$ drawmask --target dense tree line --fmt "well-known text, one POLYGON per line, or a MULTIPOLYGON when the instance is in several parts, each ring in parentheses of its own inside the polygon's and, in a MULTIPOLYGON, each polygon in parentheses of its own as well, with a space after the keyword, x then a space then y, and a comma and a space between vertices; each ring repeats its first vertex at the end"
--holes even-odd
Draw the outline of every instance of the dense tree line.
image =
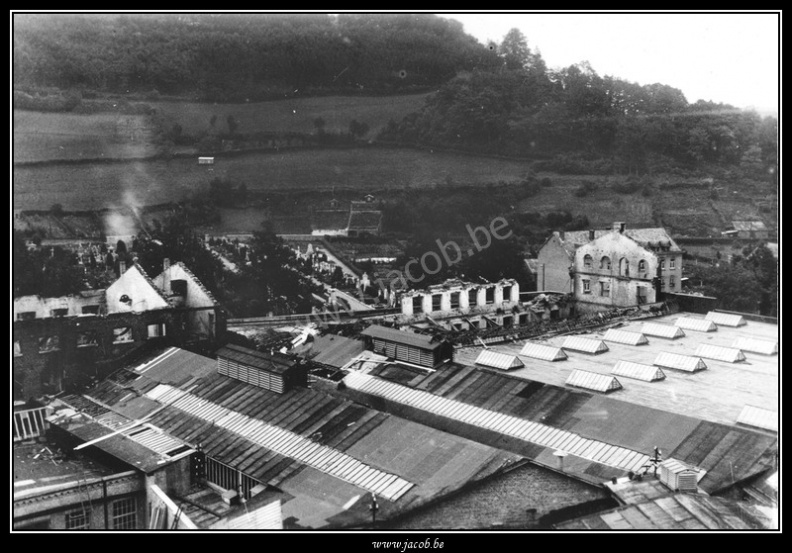
POLYGON ((722 260, 716 265, 697 264, 689 267, 689 280, 691 290, 718 298, 720 308, 751 313, 755 312, 774 317, 778 316, 778 294, 779 290, 778 273, 778 263, 766 245, 745 247, 742 255, 734 256, 730 261, 722 260))
POLYGON ((690 105, 681 90, 663 84, 640 85, 609 76, 602 77, 586 62, 550 72, 539 54, 531 51, 520 31, 512 30, 498 49, 500 64, 458 75, 429 98, 421 112, 412 114, 400 122, 391 122, 381 135, 380 139, 541 159, 536 168, 565 173, 585 172, 605 174, 657 172, 679 165, 691 167, 701 163, 726 164, 775 180, 777 160, 777 119, 703 100, 690 105))
POLYGON ((85 288, 84 280, 85 272, 78 262, 77 255, 60 247, 38 248, 28 249, 24 236, 14 229, 12 246, 13 264, 13 298, 28 295, 39 295, 45 297, 56 297, 77 293, 85 288))
POLYGON ((464 69, 492 65, 497 59, 493 52, 463 32, 461 23, 427 14, 351 14, 335 16, 320 14, 252 14, 34 15, 15 15, 13 39, 13 85, 49 86, 119 92, 157 92, 165 94, 194 94, 213 101, 257 99, 286 91, 349 91, 390 92, 443 83, 464 69))

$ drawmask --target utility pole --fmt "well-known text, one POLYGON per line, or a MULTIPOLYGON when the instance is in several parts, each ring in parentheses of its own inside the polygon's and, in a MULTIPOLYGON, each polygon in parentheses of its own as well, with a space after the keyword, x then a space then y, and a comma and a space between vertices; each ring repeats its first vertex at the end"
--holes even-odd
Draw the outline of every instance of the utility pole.
POLYGON ((373 492, 371 495, 371 501, 370 510, 372 514, 372 528, 376 528, 376 515, 379 509, 375 494, 373 492))

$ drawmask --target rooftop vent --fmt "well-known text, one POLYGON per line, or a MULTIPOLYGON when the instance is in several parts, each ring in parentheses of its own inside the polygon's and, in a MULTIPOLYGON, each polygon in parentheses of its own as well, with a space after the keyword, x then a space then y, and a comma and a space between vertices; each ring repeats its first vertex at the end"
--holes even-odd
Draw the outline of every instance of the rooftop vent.
POLYGON ((630 345, 644 345, 649 343, 645 336, 641 333, 632 332, 614 329, 608 329, 603 339, 605 341, 630 345))
POLYGON ((654 363, 656 366, 689 372, 694 372, 708 368, 703 360, 698 357, 691 356, 666 352, 661 352, 656 359, 654 363))
POLYGON ((700 319, 689 317, 682 317, 675 320, 675 325, 684 329, 702 332, 710 332, 717 331, 717 325, 711 321, 704 319, 700 319))
POLYGON ((570 375, 566 381, 566 385, 606 393, 624 388, 615 377, 598 373, 576 369, 570 375))
POLYGON ((591 354, 600 354, 608 351, 608 346, 601 340, 586 338, 575 336, 571 336, 566 338, 561 348, 591 354))
POLYGON ((642 381, 651 382, 662 380, 667 377, 662 370, 656 366, 620 360, 612 369, 611 374, 642 381))
POLYGON ((705 317, 705 319, 711 321, 717 325, 722 326, 736 327, 743 326, 747 324, 743 317, 738 315, 709 311, 705 317))
POLYGON ((526 342, 521 351, 520 355, 537 359, 549 361, 555 361, 564 360, 568 358, 567 354, 562 349, 558 347, 541 344, 530 342, 526 342))
POLYGON ((474 363, 503 370, 510 370, 524 367, 524 365, 518 357, 497 352, 490 350, 482 350, 474 363))

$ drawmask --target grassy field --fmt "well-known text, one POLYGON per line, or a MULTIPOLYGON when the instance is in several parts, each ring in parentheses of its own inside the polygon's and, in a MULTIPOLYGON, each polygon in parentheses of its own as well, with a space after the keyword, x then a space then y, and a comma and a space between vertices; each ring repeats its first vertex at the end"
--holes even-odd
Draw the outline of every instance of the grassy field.
POLYGON ((131 158, 152 156, 157 153, 153 141, 155 130, 151 117, 139 115, 128 115, 113 113, 80 114, 64 113, 47 113, 18 110, 13 111, 13 162, 23 162, 68 159, 131 158))
POLYGON ((368 124, 370 129, 369 136, 374 136, 392 119, 398 122, 409 113, 420 110, 428 94, 380 97, 337 96, 287 99, 275 101, 241 104, 219 104, 178 102, 147 102, 165 122, 166 129, 178 123, 186 134, 195 135, 202 132, 228 132, 227 119, 230 114, 238 123, 237 132, 244 134, 258 132, 283 132, 312 133, 316 131, 314 120, 320 117, 325 121, 325 132, 346 132, 352 119, 368 124), (211 116, 216 116, 215 126, 211 125, 211 116))
MULTIPOLYGON (((194 194, 207 192, 212 179, 219 177, 237 184, 243 183, 252 191, 278 191, 282 201, 268 209, 266 204, 253 201, 247 210, 224 210, 222 223, 213 231, 238 232, 256 230, 263 219, 271 220, 279 232, 296 233, 309 231, 308 213, 311 208, 324 208, 332 195, 345 202, 371 192, 379 199, 429 201, 420 192, 440 187, 444 190, 462 185, 481 185, 482 194, 487 194, 485 184, 503 182, 516 186, 530 169, 530 162, 502 160, 447 153, 433 153, 404 149, 364 148, 356 149, 290 151, 274 153, 251 153, 229 157, 217 156, 215 166, 199 166, 195 158, 164 159, 113 163, 60 164, 14 167, 14 209, 45 210, 58 202, 67 210, 84 210, 126 205, 150 205, 182 200, 194 194)), ((503 212, 546 212, 568 210, 574 215, 586 215, 593 227, 603 228, 615 221, 623 221, 632 226, 665 226, 673 233, 704 236, 712 233, 717 234, 730 223, 731 217, 754 215, 759 212, 750 198, 724 190, 726 199, 712 201, 706 189, 692 187, 669 190, 654 189, 650 195, 615 193, 606 179, 598 178, 598 188, 583 198, 575 195, 582 182, 596 177, 542 174, 538 177, 550 176, 553 184, 534 196, 504 206, 503 212)))
POLYGON ((427 94, 385 97, 361 97, 339 96, 288 99, 284 100, 241 104, 217 104, 186 102, 145 102, 156 111, 154 116, 134 115, 106 112, 83 114, 13 110, 13 162, 92 159, 127 159, 153 156, 159 152, 155 139, 158 129, 171 130, 175 124, 181 125, 183 133, 194 136, 204 133, 223 133, 228 131, 227 118, 231 114, 238 123, 237 132, 243 134, 258 132, 294 133, 312 133, 316 131, 314 120, 321 117, 325 122, 325 132, 346 132, 352 119, 368 124, 370 129, 367 136, 373 137, 392 119, 399 121, 407 114, 420 109, 423 105, 427 94), (214 127, 209 124, 213 114, 217 118, 214 127))
POLYGON ((438 184, 480 184, 502 180, 508 182, 519 180, 529 168, 529 162, 507 161, 454 154, 421 152, 412 150, 371 148, 344 150, 309 150, 272 153, 254 153, 225 158, 217 157, 214 167, 199 166, 194 158, 138 161, 112 164, 96 163, 14 167, 14 208, 19 209, 48 209, 55 203, 60 203, 66 209, 94 209, 132 202, 147 205, 179 200, 193 193, 208 190, 209 182, 216 177, 246 184, 250 190, 350 190, 377 193, 395 189, 419 189, 438 184))

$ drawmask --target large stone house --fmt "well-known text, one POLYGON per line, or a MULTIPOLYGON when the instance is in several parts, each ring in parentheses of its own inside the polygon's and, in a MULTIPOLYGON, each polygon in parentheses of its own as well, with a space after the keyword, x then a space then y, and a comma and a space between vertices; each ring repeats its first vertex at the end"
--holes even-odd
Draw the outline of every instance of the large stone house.
MULTIPOLYGON (((629 229, 623 222, 616 222, 610 229, 596 230, 555 232, 544 244, 537 257, 536 269, 537 287, 538 291, 548 291, 568 293, 575 292, 576 253, 581 247, 605 236, 619 234, 631 241, 618 240, 610 246, 626 248, 625 252, 613 251, 608 257, 617 261, 632 251, 634 243, 654 255, 657 259, 659 270, 651 278, 658 277, 659 293, 667 292, 678 293, 681 289, 682 267, 682 251, 679 247, 663 228, 629 229)), ((630 268, 634 271, 638 268, 634 265, 630 268)))

